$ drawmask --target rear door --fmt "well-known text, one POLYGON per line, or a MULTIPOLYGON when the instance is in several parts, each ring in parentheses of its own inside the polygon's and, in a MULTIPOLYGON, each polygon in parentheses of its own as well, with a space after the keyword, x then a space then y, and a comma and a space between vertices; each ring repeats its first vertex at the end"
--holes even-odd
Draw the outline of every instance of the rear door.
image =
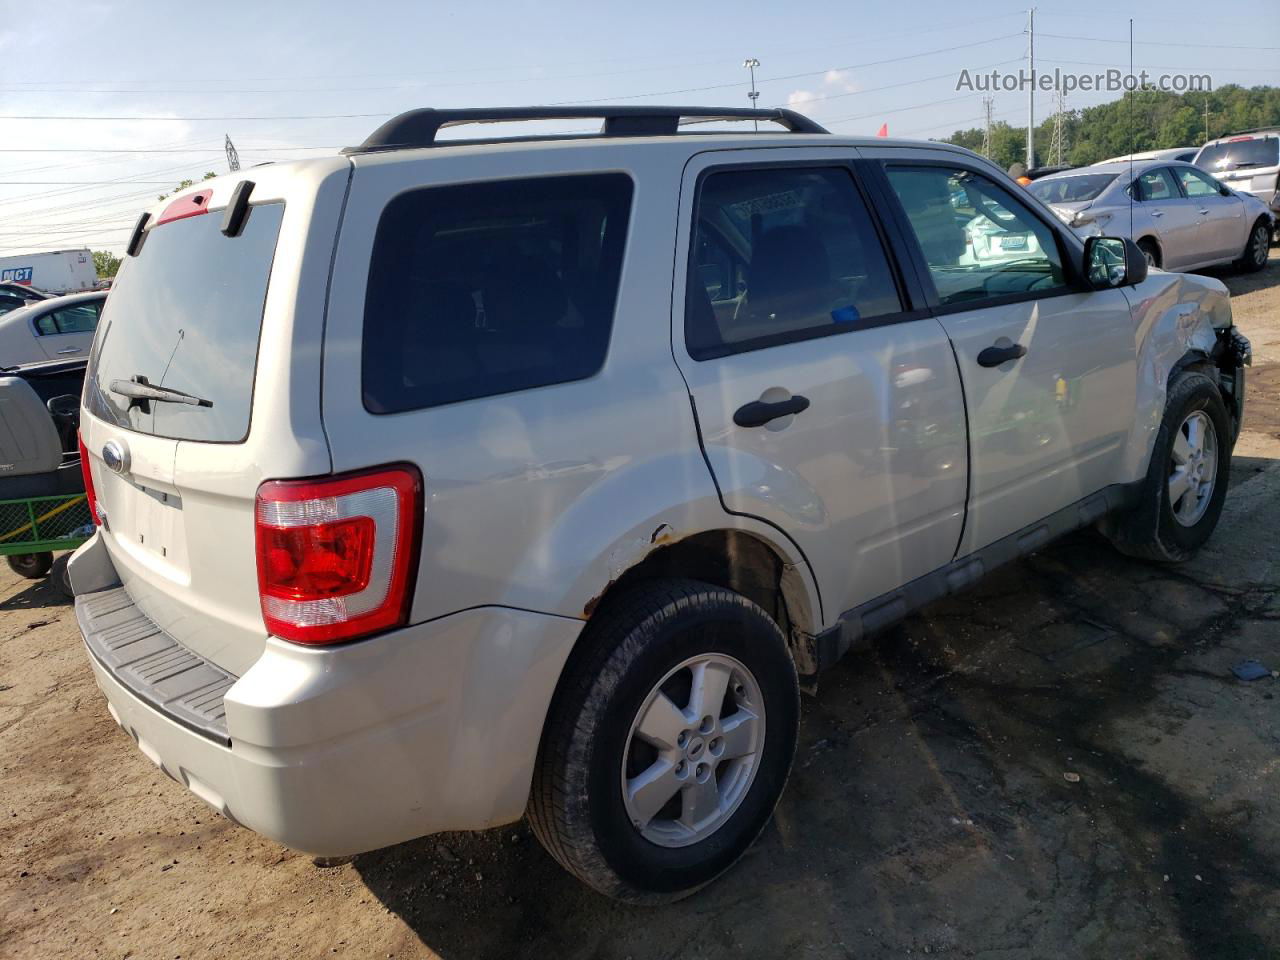
MULTIPOLYGON (((1147 171, 1137 178, 1136 217, 1149 223, 1160 245, 1163 268, 1173 270, 1205 258, 1197 248, 1197 225, 1200 219, 1196 207, 1183 194, 1170 169, 1165 166, 1147 171)), ((1142 225, 1135 222, 1135 235, 1139 235, 1142 225)))
POLYGON ((948 563, 954 554, 963 519, 966 469, 964 405, 954 357, 942 327, 916 304, 909 283, 890 255, 849 150, 786 149, 701 154, 687 164, 682 185, 674 334, 676 359, 692 395, 708 461, 728 510, 759 517, 785 531, 809 558, 828 610, 840 613, 948 563))
POLYGON ((87 356, 92 344, 103 302, 100 298, 69 305, 43 313, 32 320, 41 349, 49 359, 64 359, 87 356))
POLYGON ((222 212, 239 177, 181 195, 153 219, 137 256, 126 257, 102 315, 87 372, 81 428, 103 517, 102 536, 123 584, 142 611, 183 644, 236 676, 258 659, 266 640, 258 596, 254 536, 255 495, 262 480, 327 473, 330 461, 320 421, 320 343, 329 265, 350 162, 336 158, 323 162, 254 170, 247 220, 237 236, 222 233, 222 212), (130 381, 180 390, 206 404, 136 400, 126 395, 130 381))
POLYGON ((907 229, 915 236, 921 272, 932 282, 931 299, 957 355, 968 410, 970 470, 968 513, 959 553, 967 555, 1121 479, 1123 443, 1132 428, 1136 399, 1136 332, 1125 295, 1118 290, 1084 292, 1066 258, 1066 240, 1019 196, 998 183, 977 163, 958 157, 930 160, 917 159, 923 151, 886 151, 884 170, 907 229), (1034 237, 1020 258, 1008 252, 999 232, 963 230, 959 224, 949 227, 933 210, 942 198, 958 196, 961 210, 976 212, 1010 235, 1034 237), (990 255, 996 247, 1007 250, 1003 257, 990 255))

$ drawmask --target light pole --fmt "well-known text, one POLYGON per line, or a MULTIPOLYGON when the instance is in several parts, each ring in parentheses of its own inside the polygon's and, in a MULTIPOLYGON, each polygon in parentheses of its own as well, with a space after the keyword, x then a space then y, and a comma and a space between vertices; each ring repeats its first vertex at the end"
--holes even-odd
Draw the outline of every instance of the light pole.
MULTIPOLYGON (((754 70, 761 65, 759 60, 755 58, 748 58, 743 61, 743 67, 749 69, 751 81, 751 89, 748 95, 750 101, 753 108, 757 107, 757 102, 759 97, 759 93, 756 89, 754 74, 754 70)), ((753 120, 754 129, 758 132, 758 120, 753 120)))

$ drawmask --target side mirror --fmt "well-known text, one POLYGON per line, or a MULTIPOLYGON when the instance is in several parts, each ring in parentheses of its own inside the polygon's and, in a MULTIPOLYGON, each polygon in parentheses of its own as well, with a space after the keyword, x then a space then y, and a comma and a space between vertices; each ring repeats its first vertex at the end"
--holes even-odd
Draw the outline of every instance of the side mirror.
POLYGON ((1099 290, 1135 285, 1146 279, 1148 272, 1146 256, 1132 239, 1100 236, 1086 238, 1084 256, 1084 273, 1091 288, 1099 290))

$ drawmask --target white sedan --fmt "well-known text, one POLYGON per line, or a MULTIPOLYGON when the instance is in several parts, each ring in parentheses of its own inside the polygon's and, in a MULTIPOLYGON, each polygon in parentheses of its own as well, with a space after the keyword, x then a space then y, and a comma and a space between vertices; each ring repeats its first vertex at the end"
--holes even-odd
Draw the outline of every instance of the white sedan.
POLYGON ((0 367, 50 360, 87 357, 103 304, 107 296, 107 292, 91 292, 47 299, 11 311, 0 316, 0 367))

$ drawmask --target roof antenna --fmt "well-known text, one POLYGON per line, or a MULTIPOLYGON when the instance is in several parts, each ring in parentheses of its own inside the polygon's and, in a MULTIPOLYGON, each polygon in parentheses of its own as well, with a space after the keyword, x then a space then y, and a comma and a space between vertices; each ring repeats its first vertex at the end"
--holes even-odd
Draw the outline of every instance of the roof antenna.
MULTIPOLYGON (((1132 239, 1134 231, 1134 194, 1139 187, 1134 181, 1134 153, 1136 149, 1135 136, 1133 126, 1133 97, 1129 101, 1127 115, 1131 144, 1131 151, 1129 159, 1130 170, 1129 203, 1129 238, 1132 239)), ((1134 61, 1133 18, 1129 18, 1129 77, 1134 78, 1134 61)), ((1136 86, 1133 94, 1136 96, 1136 86)))

